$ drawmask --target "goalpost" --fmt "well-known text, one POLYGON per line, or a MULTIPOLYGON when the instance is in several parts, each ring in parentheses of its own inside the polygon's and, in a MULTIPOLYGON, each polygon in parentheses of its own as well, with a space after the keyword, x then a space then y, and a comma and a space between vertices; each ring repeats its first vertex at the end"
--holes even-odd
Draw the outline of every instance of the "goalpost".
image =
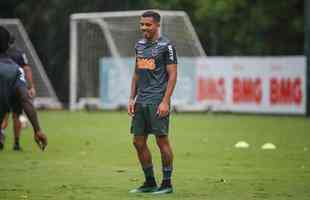
MULTIPOLYGON (((121 11, 119 12, 83 13, 72 14, 70 21, 70 110, 80 109, 90 105, 99 108, 116 108, 127 104, 129 93, 129 87, 134 65, 134 46, 136 41, 142 37, 139 28, 139 18, 144 11, 121 11)), ((204 57, 205 53, 187 14, 182 11, 165 11, 157 10, 161 16, 160 32, 171 40, 176 46, 179 60, 184 59, 184 63, 192 64, 185 58, 204 57)), ((187 87, 189 93, 191 89, 186 85, 190 82, 191 77, 186 77, 193 74, 190 70, 181 68, 180 73, 183 78, 179 79, 177 87, 187 87)), ((194 94, 190 95, 179 92, 176 87, 176 96, 182 97, 172 101, 181 103, 190 102, 194 94)))
POLYGON ((26 53, 29 64, 32 70, 34 83, 35 83, 36 91, 37 93, 34 102, 35 107, 44 108, 57 109, 62 107, 62 106, 50 82, 50 81, 45 72, 41 62, 22 24, 19 19, 0 19, 0 25, 4 26, 15 38, 15 43, 17 47, 22 49, 26 53))

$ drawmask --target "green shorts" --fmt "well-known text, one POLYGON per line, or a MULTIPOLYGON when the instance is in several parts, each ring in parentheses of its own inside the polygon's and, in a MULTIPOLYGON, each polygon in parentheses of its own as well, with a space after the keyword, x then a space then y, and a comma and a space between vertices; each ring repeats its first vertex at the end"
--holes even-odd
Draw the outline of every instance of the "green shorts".
POLYGON ((143 105, 145 104, 136 103, 135 106, 135 111, 131 124, 131 133, 137 136, 140 135, 145 135, 152 134, 160 136, 161 135, 168 135, 169 127, 169 115, 168 115, 164 117, 159 117, 157 113, 158 104, 151 104, 143 105))

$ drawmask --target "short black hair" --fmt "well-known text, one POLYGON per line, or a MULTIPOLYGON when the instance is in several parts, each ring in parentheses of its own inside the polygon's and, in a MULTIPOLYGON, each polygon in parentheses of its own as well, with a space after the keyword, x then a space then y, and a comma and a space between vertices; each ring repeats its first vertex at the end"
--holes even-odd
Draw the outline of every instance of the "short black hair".
POLYGON ((10 35, 10 34, 7 29, 2 26, 0 26, 0 53, 2 53, 6 52, 9 47, 10 35))
POLYGON ((145 17, 152 17, 155 21, 159 23, 161 19, 161 17, 159 13, 151 10, 147 11, 146 11, 140 16, 145 17))

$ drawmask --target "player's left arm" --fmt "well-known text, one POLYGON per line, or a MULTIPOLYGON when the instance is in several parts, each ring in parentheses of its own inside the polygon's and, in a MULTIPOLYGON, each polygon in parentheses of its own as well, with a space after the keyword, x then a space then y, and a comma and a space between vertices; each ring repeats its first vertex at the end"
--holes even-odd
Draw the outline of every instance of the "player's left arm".
POLYGON ((177 80, 177 60, 175 48, 171 45, 168 46, 167 63, 166 68, 168 75, 168 81, 167 86, 164 97, 163 97, 162 101, 159 106, 157 112, 160 117, 161 117, 165 116, 169 114, 169 108, 171 97, 173 93, 177 80))
POLYGON ((41 150, 44 150, 47 145, 47 139, 46 135, 42 132, 39 122, 36 110, 28 93, 27 92, 26 84, 24 74, 23 76, 23 72, 24 71, 19 68, 18 75, 15 85, 16 95, 23 108, 23 109, 30 121, 32 125, 34 132, 34 138, 41 150))
POLYGON ((28 92, 30 97, 33 98, 36 96, 35 84, 34 84, 32 72, 31 67, 30 68, 29 64, 25 64, 24 66, 23 64, 23 70, 24 68, 25 75, 27 82, 28 92))
POLYGON ((16 62, 23 68, 27 82, 28 93, 31 98, 34 98, 36 95, 35 85, 34 84, 32 70, 30 65, 29 64, 27 56, 25 52, 21 50, 21 52, 19 52, 16 58, 16 62))
POLYGON ((167 65, 167 71, 169 75, 167 87, 165 94, 162 101, 166 103, 170 104, 170 100, 174 90, 177 80, 177 64, 169 64, 171 65, 167 65))

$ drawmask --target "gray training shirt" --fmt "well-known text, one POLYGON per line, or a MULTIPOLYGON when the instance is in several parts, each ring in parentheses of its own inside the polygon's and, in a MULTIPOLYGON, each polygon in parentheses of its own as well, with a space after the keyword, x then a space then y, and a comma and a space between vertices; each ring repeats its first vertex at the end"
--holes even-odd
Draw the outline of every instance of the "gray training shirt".
POLYGON ((137 84, 137 98, 135 102, 145 104, 159 104, 164 96, 166 89, 168 81, 168 73, 166 67, 170 64, 177 64, 177 59, 175 47, 171 43, 167 38, 161 36, 159 39, 153 42, 142 39, 137 42, 135 46, 136 58, 136 67, 135 71, 139 78, 137 84))
POLYGON ((9 111, 11 106, 11 101, 15 96, 16 88, 18 87, 22 87, 26 88, 26 83, 23 71, 21 69, 15 62, 6 55, 4 54, 0 54, 0 114, 2 114, 9 111))

